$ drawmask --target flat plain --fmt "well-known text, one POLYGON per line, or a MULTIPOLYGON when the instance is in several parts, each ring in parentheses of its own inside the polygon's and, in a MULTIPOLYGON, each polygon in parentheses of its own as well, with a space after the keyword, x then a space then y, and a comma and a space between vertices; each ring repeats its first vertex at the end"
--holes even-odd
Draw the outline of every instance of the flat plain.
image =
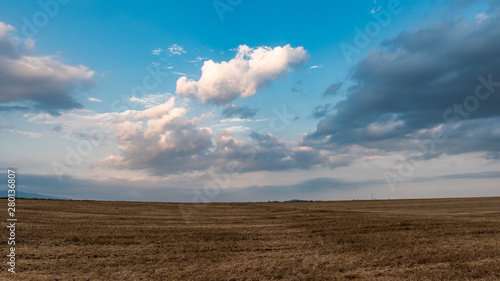
MULTIPOLYGON (((17 256, 16 275, 8 273, 5 254, 0 275, 2 280, 500 280, 500 197, 482 198, 397 200, 273 203, 220 203, 198 204, 127 202, 38 200, 18 199, 16 207, 18 221, 16 237, 17 256)), ((6 223, 4 219, 0 245, 2 254, 8 252, 6 223)), ((7 206, 7 200, 1 199, 0 205, 7 206)))

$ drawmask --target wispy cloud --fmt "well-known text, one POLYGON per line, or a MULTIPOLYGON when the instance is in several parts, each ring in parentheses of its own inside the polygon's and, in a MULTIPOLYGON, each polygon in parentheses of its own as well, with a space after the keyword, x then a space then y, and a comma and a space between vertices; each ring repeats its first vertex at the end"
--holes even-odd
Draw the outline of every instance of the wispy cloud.
POLYGON ((220 123, 224 123, 241 122, 260 122, 269 120, 267 119, 251 119, 233 118, 228 118, 226 119, 222 119, 221 118, 220 123))
POLYGON ((170 55, 178 55, 185 54, 186 52, 183 47, 176 44, 174 44, 168 48, 170 55))
POLYGON ((146 107, 147 108, 155 107, 156 106, 164 103, 172 97, 174 95, 167 93, 163 94, 149 94, 142 98, 138 98, 134 96, 132 96, 129 100, 132 102, 140 104, 146 107))
POLYGON ((194 75, 186 74, 182 72, 172 71, 171 72, 171 73, 176 75, 183 76, 193 77, 198 78, 198 76, 194 75))
POLYGON ((102 102, 102 100, 95 98, 91 97, 87 99, 90 101, 95 102, 102 102))
POLYGON ((26 131, 22 131, 10 129, 6 129, 6 131, 7 131, 23 135, 27 136, 31 138, 39 138, 43 136, 41 133, 30 132, 26 131))
POLYGON ((151 54, 154 55, 160 55, 160 54, 163 50, 160 48, 156 49, 155 49, 151 51, 151 54))
POLYGON ((370 14, 373 14, 377 12, 383 8, 383 6, 380 6, 378 7, 371 8, 373 9, 370 11, 370 14))
POLYGON ((206 58, 200 57, 199 56, 195 59, 188 62, 194 63, 197 63, 202 61, 206 58))
POLYGON ((223 130, 235 133, 236 132, 244 132, 250 130, 250 128, 245 126, 233 126, 229 127, 223 128, 223 130))

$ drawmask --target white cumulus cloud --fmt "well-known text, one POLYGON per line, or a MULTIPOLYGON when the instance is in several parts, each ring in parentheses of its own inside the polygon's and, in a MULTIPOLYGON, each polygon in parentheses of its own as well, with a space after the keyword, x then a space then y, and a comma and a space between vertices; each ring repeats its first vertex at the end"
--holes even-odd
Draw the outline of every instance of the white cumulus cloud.
POLYGON ((302 47, 293 48, 289 45, 274 48, 266 47, 251 48, 245 45, 239 45, 236 57, 228 61, 217 63, 211 60, 205 61, 201 69, 202 73, 201 78, 197 81, 189 79, 185 76, 178 79, 176 86, 176 93, 189 97, 201 99, 206 104, 212 103, 217 104, 225 104, 239 97, 245 98, 253 95, 259 90, 266 86, 271 81, 280 78, 285 71, 289 71, 293 69, 298 68, 304 64, 308 57, 306 50, 302 47))

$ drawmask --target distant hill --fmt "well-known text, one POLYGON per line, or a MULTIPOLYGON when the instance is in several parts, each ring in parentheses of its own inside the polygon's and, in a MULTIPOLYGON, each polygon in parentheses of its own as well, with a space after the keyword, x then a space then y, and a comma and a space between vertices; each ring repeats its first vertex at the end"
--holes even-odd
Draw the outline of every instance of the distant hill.
MULTIPOLYGON (((40 199, 53 199, 68 200, 71 198, 57 197, 46 195, 39 194, 35 193, 32 193, 16 191, 15 196, 17 198, 21 198, 40 199)), ((1 190, 0 193, 0 198, 4 198, 8 197, 8 195, 7 190, 1 190)))
POLYGON ((286 202, 310 202, 310 200, 305 200, 295 199, 291 199, 293 200, 283 201, 286 202))

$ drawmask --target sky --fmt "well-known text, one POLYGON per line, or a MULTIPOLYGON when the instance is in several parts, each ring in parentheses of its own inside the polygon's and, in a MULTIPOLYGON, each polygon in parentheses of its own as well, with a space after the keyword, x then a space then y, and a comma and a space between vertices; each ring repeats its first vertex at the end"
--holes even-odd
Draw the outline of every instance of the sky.
POLYGON ((497 1, 399 0, 319 1, 256 1, 234 0, 196 1, 104 1, 43 0, 39 1, 4 1, 0 10, 0 169, 16 168, 19 191, 75 199, 180 202, 222 202, 249 201, 385 199, 485 196, 500 196, 500 28, 500 6, 497 1))

